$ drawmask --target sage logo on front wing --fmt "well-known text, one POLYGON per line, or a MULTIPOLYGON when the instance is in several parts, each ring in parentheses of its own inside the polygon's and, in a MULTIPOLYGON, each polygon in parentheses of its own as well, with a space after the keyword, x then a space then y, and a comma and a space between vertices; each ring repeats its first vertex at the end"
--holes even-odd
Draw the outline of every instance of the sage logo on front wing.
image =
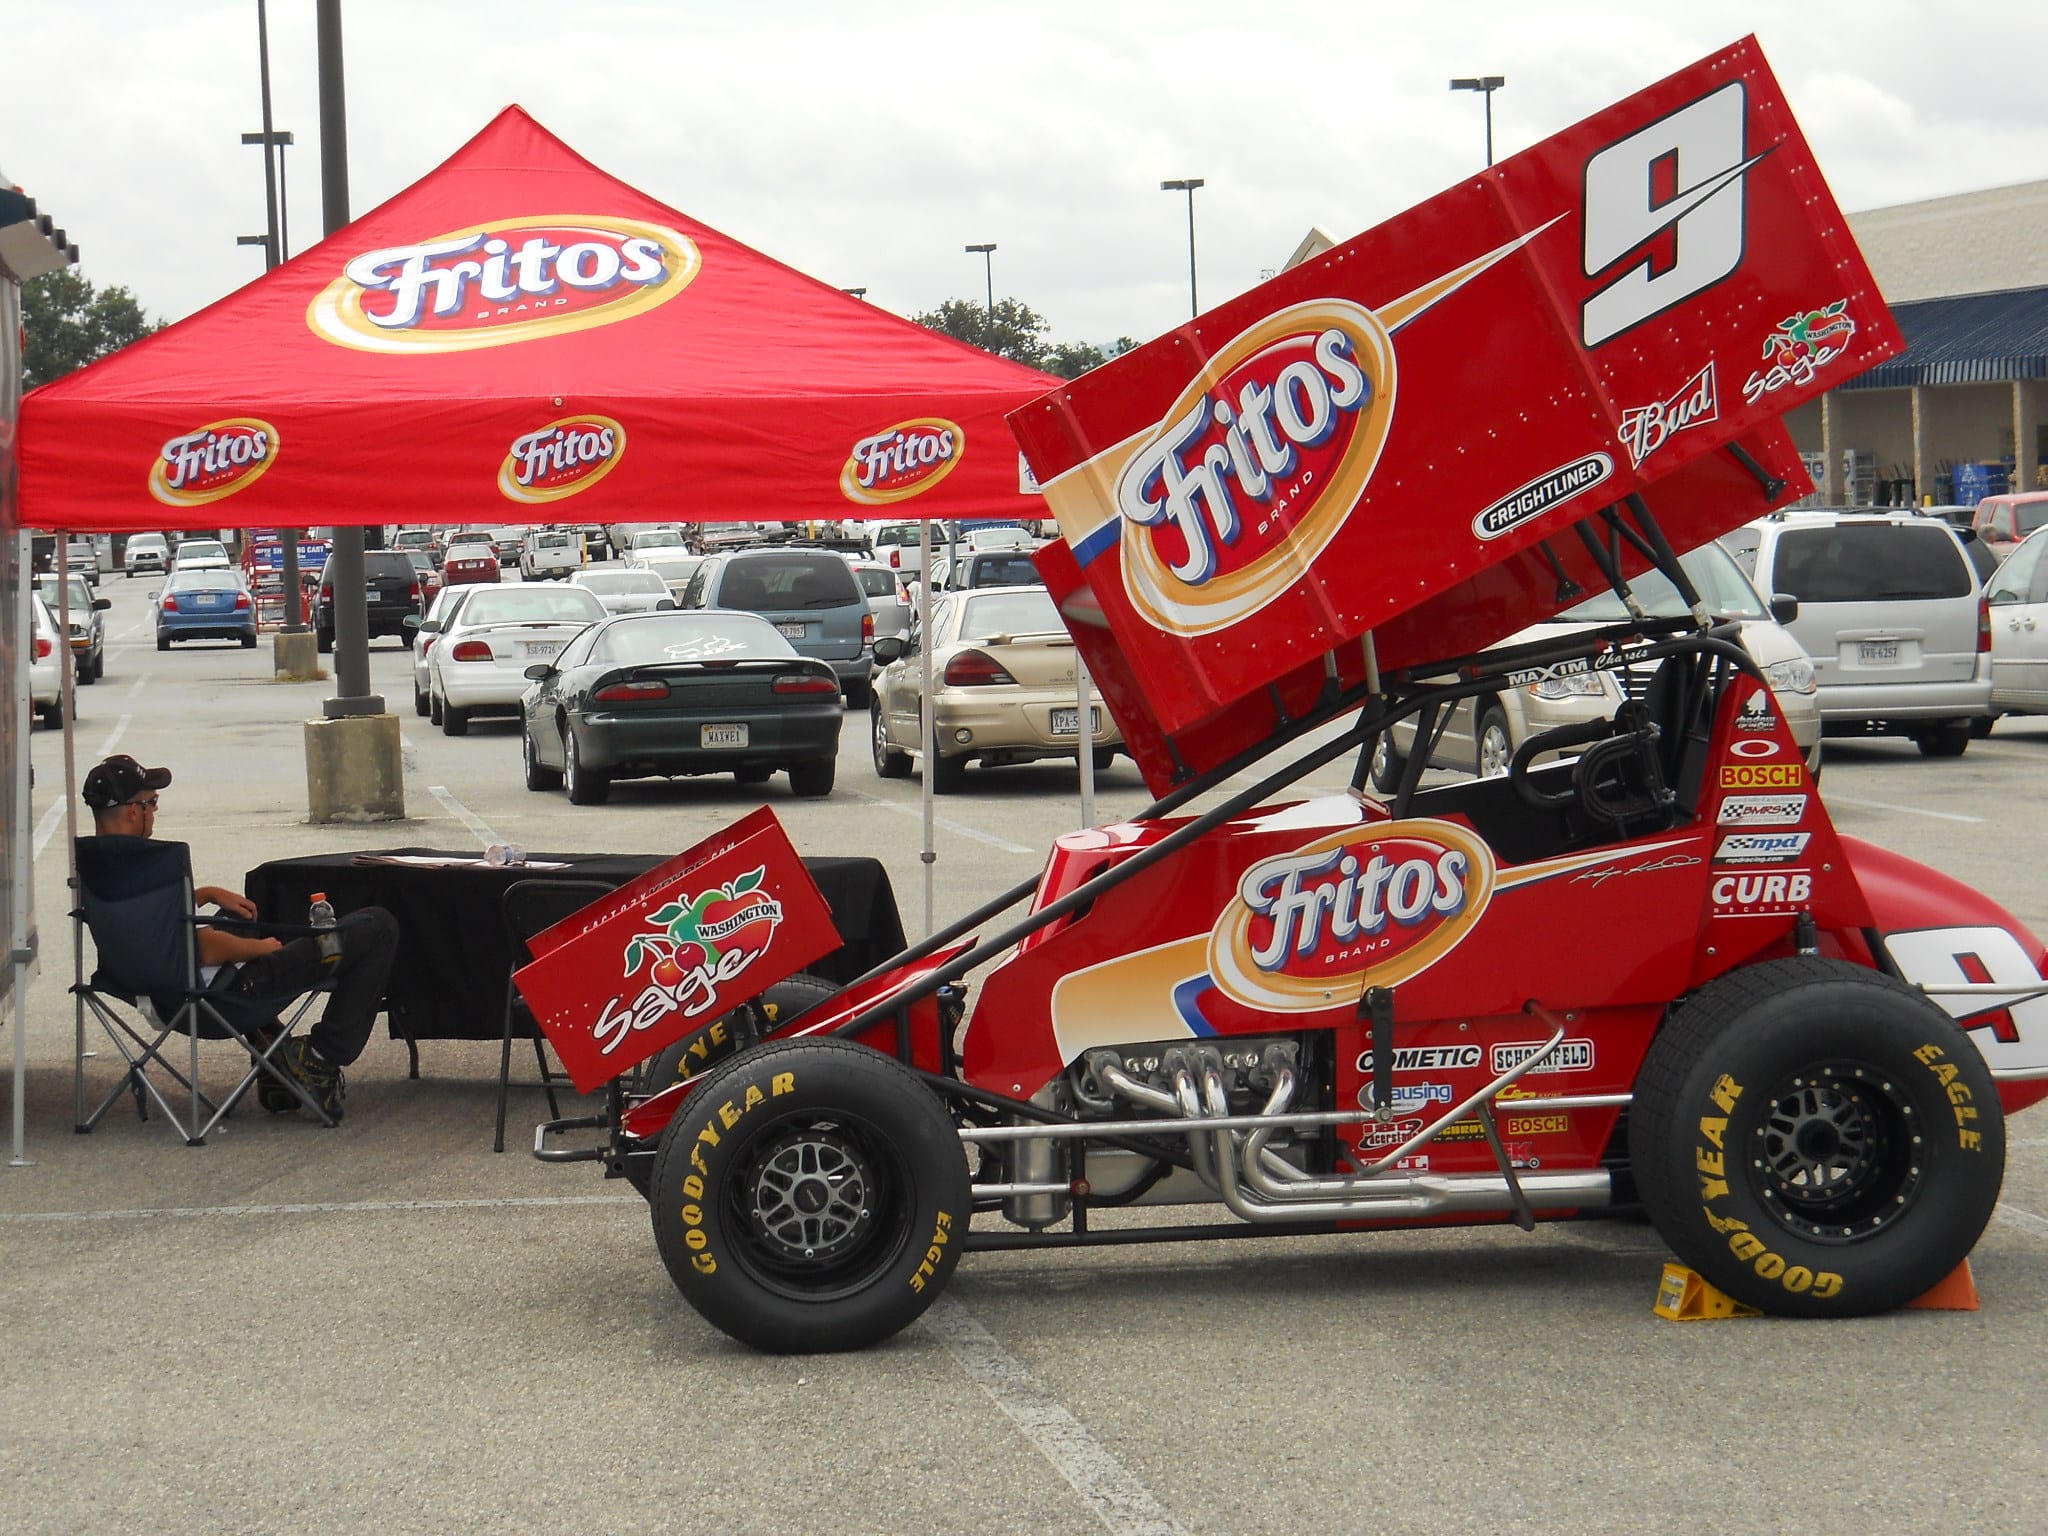
POLYGON ((624 426, 612 418, 594 415, 566 416, 515 439, 498 473, 498 489, 508 500, 528 504, 556 501, 588 489, 612 471, 623 458, 627 441, 624 426))
POLYGON ((1420 973, 1459 945, 1485 912, 1495 885, 1495 867, 1489 847, 1468 829, 1438 819, 1416 819, 1330 833, 1296 850, 1260 860, 1249 868, 1211 931, 1207 957, 1210 975, 1226 996, 1251 1009, 1309 1013, 1355 1003, 1366 985, 1392 986, 1420 973))
POLYGON ((965 454, 965 433, 957 423, 943 418, 930 417, 907 420, 856 441, 840 473, 840 489, 849 501, 863 505, 880 505, 898 502, 930 490, 950 475, 965 454))
POLYGON ((536 215, 510 218, 357 255, 308 305, 307 321, 317 335, 339 346, 391 354, 444 353, 511 344, 629 320, 675 298, 699 273, 703 260, 693 240, 666 226, 611 216, 536 215))
POLYGON ((275 426, 258 418, 228 418, 166 440, 147 478, 152 497, 170 506, 189 507, 217 501, 247 488, 263 475, 276 460, 281 439, 275 426))

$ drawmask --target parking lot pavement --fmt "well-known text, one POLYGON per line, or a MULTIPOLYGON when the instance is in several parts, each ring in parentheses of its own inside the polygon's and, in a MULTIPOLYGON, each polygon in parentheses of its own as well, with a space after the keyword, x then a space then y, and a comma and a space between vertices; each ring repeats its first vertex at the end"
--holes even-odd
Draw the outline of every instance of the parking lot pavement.
MULTIPOLYGON (((355 1072, 339 1130, 242 1110, 206 1148, 190 1149, 121 1105, 91 1137, 74 1136, 58 736, 33 733, 43 973, 29 988, 29 1165, 0 1175, 0 1471, 8 1531, 369 1529, 494 1530, 577 1524, 607 1531, 1614 1531, 1853 1527, 2039 1531, 2048 1509, 2032 1446, 2048 1419, 2048 1391, 2029 1371, 2048 1339, 2048 1110, 2015 1118, 2003 1207, 1972 1260, 1984 1308, 1813 1326, 1766 1319, 1674 1326, 1650 1314, 1664 1250, 1649 1227, 1627 1221, 970 1257, 938 1310, 885 1347, 854 1357, 767 1359, 734 1347, 681 1304, 661 1266, 638 1197, 590 1172, 489 1151, 498 1052, 492 1044, 427 1042, 416 1082, 399 1044, 378 1039, 355 1072)), ((520 787, 516 731, 486 722, 451 740, 404 716, 408 822, 365 827, 307 826, 300 728, 328 688, 271 682, 268 646, 152 648, 141 582, 114 582, 107 680, 79 694, 80 767, 113 749, 174 768, 158 835, 191 841, 200 880, 230 882, 265 857, 407 843, 478 848, 488 834, 535 849, 676 850, 761 801, 727 780, 621 787, 608 807, 582 808, 520 787)), ((1958 761, 1923 760, 1908 743, 1830 743, 1822 787, 1842 827, 1980 884, 2038 928, 2048 928, 2048 879, 2027 805, 2048 750, 2048 723, 2007 722, 1958 761)), ((1070 772, 1045 765, 1005 771, 940 806, 933 894, 940 922, 1034 871, 1049 837, 1077 822, 1070 772)), ((823 803, 766 793, 803 852, 881 856, 914 932, 922 926, 917 782, 874 778, 859 717, 848 715, 837 792, 823 803)), ((407 652, 383 642, 372 649, 373 684, 403 709, 407 652)), ((1122 760, 1102 784, 1102 815, 1129 814, 1146 796, 1122 760)), ((515 1128, 539 1118, 541 1098, 515 1092, 515 1128)), ((104 1051, 88 1069, 101 1092, 114 1076, 104 1051)))

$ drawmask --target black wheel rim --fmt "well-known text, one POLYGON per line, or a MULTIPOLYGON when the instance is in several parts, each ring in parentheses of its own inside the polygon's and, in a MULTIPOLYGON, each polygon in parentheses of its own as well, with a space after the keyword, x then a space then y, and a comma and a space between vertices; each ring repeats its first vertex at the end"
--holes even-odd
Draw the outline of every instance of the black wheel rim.
POLYGON ((761 1286, 789 1299, 818 1303, 854 1295, 873 1284, 899 1257, 910 1239, 908 1170, 887 1136, 857 1117, 796 1114, 764 1125, 742 1150, 726 1188, 726 1226, 735 1239, 734 1260, 761 1286))
POLYGON ((1766 1098, 1767 1111, 1748 1135, 1747 1161, 1752 1186, 1766 1208, 1784 1228, 1816 1243, 1844 1245, 1868 1240, 1911 1208, 1924 1182, 1923 1122, 1894 1074, 1860 1061, 1834 1061, 1812 1065, 1783 1080, 1766 1098))

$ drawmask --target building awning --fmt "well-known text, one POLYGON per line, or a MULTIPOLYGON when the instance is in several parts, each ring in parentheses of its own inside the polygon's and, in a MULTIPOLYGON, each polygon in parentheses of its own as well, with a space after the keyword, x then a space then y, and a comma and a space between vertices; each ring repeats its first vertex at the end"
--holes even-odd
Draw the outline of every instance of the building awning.
POLYGON ((1851 390, 2001 382, 2048 377, 2048 286, 1895 304, 1890 309, 1908 343, 1907 351, 1842 386, 1851 390))

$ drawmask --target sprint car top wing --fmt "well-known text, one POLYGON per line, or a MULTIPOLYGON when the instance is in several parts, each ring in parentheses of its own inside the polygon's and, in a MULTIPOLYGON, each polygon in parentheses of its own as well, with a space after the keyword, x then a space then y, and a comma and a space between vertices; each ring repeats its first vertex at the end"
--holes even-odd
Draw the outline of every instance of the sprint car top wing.
MULTIPOLYGON (((1779 421, 1786 411, 1899 351, 1904 345, 1754 38, 1741 41, 1012 413, 1008 420, 1060 526, 1041 563, 1153 787, 1229 757, 1289 711, 1287 680, 1363 675, 1362 637, 1372 634, 1382 669, 1466 653, 1554 613, 1607 578, 1575 526, 1641 492, 1673 549, 1686 550, 1803 492, 1811 485, 1779 421)), ((1647 562, 1621 547, 1624 570, 1647 562)))

